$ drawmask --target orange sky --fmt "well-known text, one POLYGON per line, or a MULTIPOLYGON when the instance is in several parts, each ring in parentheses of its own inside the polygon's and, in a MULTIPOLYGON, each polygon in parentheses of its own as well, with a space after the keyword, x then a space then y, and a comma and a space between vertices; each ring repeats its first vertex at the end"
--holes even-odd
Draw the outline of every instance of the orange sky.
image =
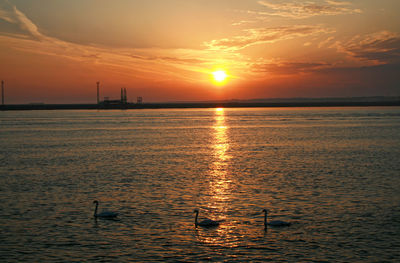
POLYGON ((359 0, 347 1, 329 0, 311 1, 249 0, 82 0, 57 1, 53 0, 0 0, 0 78, 5 81, 5 103, 29 103, 33 102, 66 103, 96 102, 96 81, 101 81, 101 96, 119 97, 121 86, 127 89, 129 101, 135 101, 137 96, 142 96, 145 102, 180 101, 201 101, 205 100, 304 97, 381 96, 400 96, 400 0, 359 0), (212 80, 212 72, 223 69, 229 76, 221 86, 212 80))

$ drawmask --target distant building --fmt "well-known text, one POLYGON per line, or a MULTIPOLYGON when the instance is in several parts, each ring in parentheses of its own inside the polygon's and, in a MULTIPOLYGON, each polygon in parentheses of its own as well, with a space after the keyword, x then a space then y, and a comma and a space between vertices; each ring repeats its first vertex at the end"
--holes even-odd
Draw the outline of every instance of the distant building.
MULTIPOLYGON (((98 108, 108 108, 117 109, 119 108, 124 109, 131 108, 135 104, 133 103, 128 103, 127 96, 127 92, 126 88, 121 88, 120 99, 110 99, 110 97, 104 97, 103 101, 100 101, 100 82, 97 82, 97 94, 98 108)), ((137 97, 137 104, 142 104, 143 100, 144 99, 141 96, 137 97)))
POLYGON ((122 100, 109 99, 109 97, 104 97, 104 99, 101 103, 100 101, 100 104, 107 105, 121 105, 124 104, 120 101, 122 100))
POLYGON ((111 99, 108 97, 104 97, 104 100, 99 102, 99 105, 108 106, 122 106, 127 104, 127 95, 126 88, 121 88, 121 97, 119 100, 115 99, 111 99))
POLYGON ((127 104, 127 95, 126 88, 121 88, 121 103, 126 104, 127 104))

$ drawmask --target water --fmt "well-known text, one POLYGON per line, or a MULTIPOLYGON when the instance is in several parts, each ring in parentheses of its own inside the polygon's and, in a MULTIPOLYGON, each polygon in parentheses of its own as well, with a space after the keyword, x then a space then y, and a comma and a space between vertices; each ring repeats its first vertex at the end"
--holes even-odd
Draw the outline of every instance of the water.
POLYGON ((203 261, 226 262, 264 261, 281 262, 400 262, 400 107, 384 108, 286 108, 154 110, 98 111, 40 111, 0 112, 0 253, 2 262, 66 262, 81 261, 126 262, 133 261, 196 262, 203 261), (194 228, 194 208, 200 209, 200 218, 225 219, 220 227, 212 229, 194 228), (118 220, 93 220, 94 200, 100 200, 100 209, 105 208, 121 213, 118 220), (269 228, 264 232, 262 208, 269 209, 269 220, 278 219, 291 222, 292 226, 285 228, 269 228))

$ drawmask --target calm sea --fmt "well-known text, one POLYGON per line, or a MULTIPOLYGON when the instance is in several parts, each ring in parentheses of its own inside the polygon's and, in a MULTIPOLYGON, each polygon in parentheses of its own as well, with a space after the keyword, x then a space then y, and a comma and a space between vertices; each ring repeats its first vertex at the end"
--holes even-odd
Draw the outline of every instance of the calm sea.
POLYGON ((400 262, 400 107, 374 108, 267 108, 103 111, 40 111, 0 112, 0 254, 2 262, 71 262, 75 261, 124 262, 136 261, 193 262, 209 261, 216 262, 400 262), (211 229, 194 228, 194 208, 200 209, 199 218, 225 219, 219 227, 211 229), (120 213, 118 220, 93 220, 94 200, 100 201, 100 210, 105 209, 120 213), (291 227, 263 229, 263 209, 269 209, 269 220, 279 219, 291 222, 291 227))

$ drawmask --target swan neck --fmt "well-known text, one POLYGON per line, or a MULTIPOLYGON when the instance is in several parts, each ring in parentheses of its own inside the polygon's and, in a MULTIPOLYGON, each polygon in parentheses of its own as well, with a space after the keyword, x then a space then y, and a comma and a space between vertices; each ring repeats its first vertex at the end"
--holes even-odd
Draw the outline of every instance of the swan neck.
POLYGON ((194 212, 196 213, 195 220, 195 226, 199 225, 198 224, 198 216, 199 212, 198 211, 194 212))
POLYGON ((264 215, 264 226, 267 227, 267 213, 265 210, 264 215))
POLYGON ((98 205, 98 203, 96 203, 94 214, 94 217, 97 217, 98 205))

